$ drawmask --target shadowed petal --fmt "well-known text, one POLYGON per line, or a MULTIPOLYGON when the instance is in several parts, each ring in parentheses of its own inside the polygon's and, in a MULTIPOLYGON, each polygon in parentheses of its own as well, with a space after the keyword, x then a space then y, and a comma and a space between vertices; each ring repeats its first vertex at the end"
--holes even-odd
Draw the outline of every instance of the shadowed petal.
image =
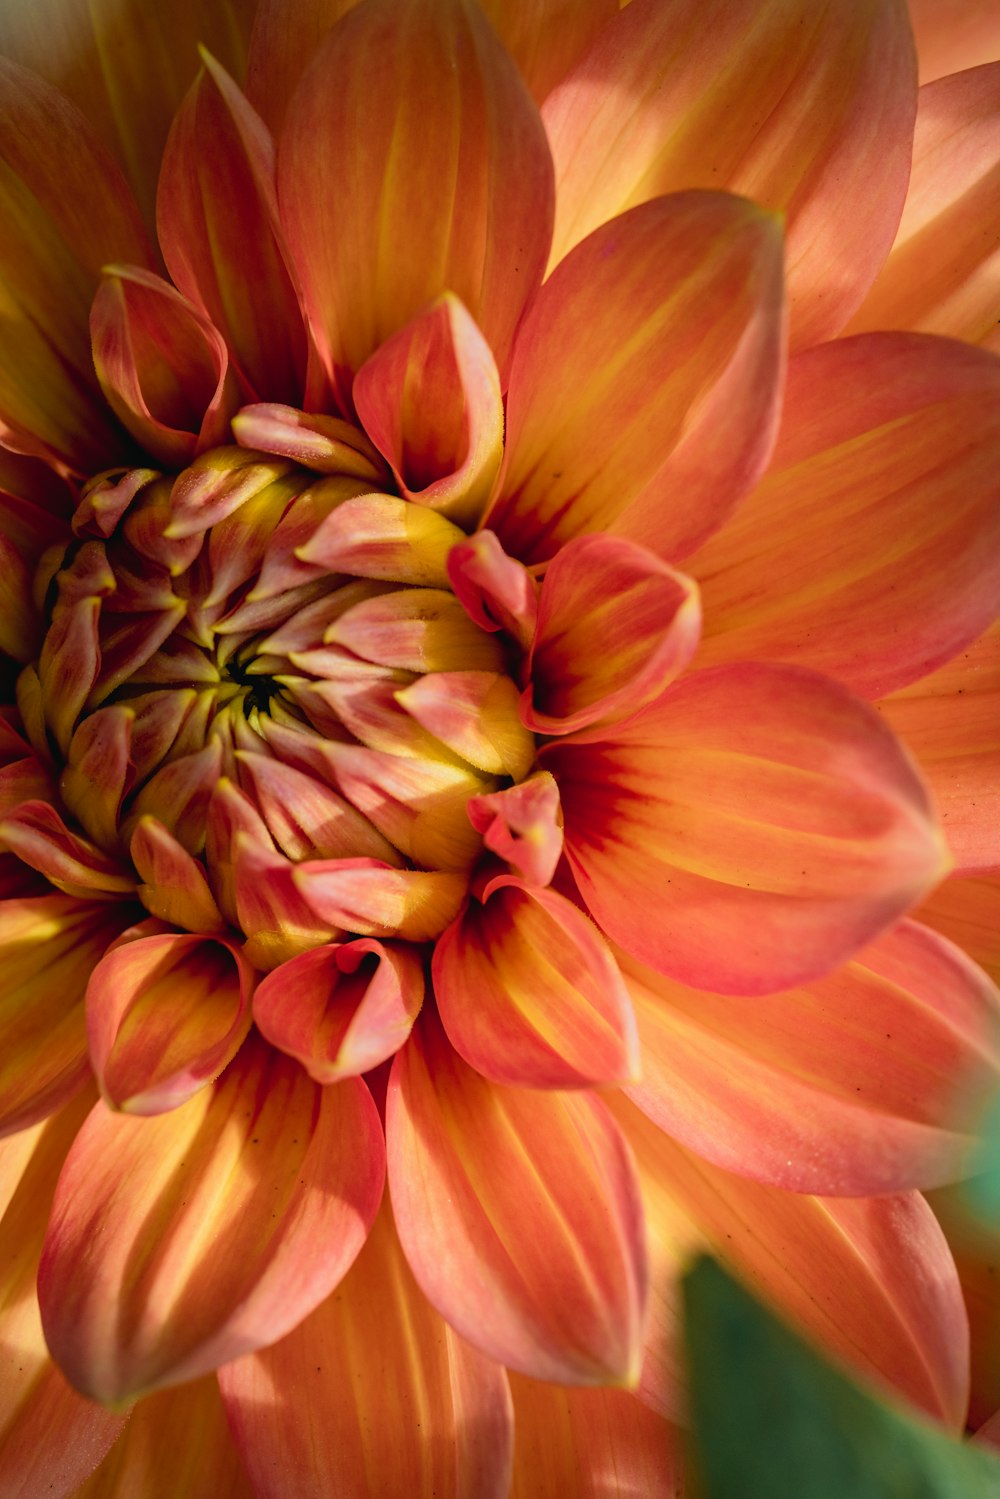
POLYGON ((937 887, 922 904, 917 913, 922 920, 962 947, 1000 984, 1000 871, 987 877, 971 879, 954 876, 937 887))
POLYGON ((93 1398, 116 1402, 207 1372, 219 1364, 283 1336, 332 1290, 356 1255, 378 1208, 383 1178, 382 1134, 377 1112, 364 1083, 355 1079, 321 1090, 295 1063, 251 1040, 220 1080, 171 1113, 139 1120, 112 1113, 99 1103, 81 1130, 60 1178, 39 1274, 39 1293, 48 1344, 74 1384, 93 1398))
POLYGON ((900 746, 871 709, 828 679, 790 667, 748 664, 696 673, 684 679, 630 724, 586 733, 545 747, 540 759, 558 783, 565 819, 566 850, 582 894, 603 930, 641 961, 695 987, 747 994, 768 993, 830 971, 905 911, 946 871, 947 855, 924 789, 900 746))
POLYGON ((9 813, 0 825, 3 844, 58 888, 85 899, 109 894, 122 895, 134 890, 135 879, 124 862, 110 857, 100 848, 74 833, 67 827, 56 808, 43 801, 26 801, 9 813))
POLYGON ((212 894, 202 864, 189 853, 154 816, 145 816, 139 820, 129 844, 130 857, 143 882, 138 886, 137 894, 152 915, 191 932, 212 932, 220 930, 225 923, 212 894))
POLYGON ((414 1281, 398 1241, 387 1200, 359 1257, 337 1291, 283 1341, 222 1368, 219 1378, 230 1421, 260 1499, 330 1499, 369 1499, 376 1485, 387 1495, 433 1495, 440 1499, 508 1499, 513 1420, 504 1370, 469 1345, 429 1306, 414 1281))
POLYGON ((909 11, 917 46, 921 84, 1000 58, 1000 18, 991 0, 923 0, 909 0, 909 11))
POLYGON ((387 1104, 388 1163, 393 1208, 406 1257, 424 1293, 455 1329, 497 1360, 540 1378, 572 1383, 628 1382, 636 1377, 646 1284, 645 1251, 640 1204, 630 1156, 602 1103, 589 1093, 553 1093, 503 1088, 485 1081, 456 1056, 436 1020, 425 1011, 408 1044, 394 1059, 387 1104))
POLYGON ((782 234, 775 219, 748 202, 716 193, 690 193, 649 203, 595 231, 552 273, 519 328, 511 373, 502 492, 486 518, 505 548, 526 563, 549 560, 572 536, 606 530, 642 543, 670 561, 686 554, 715 529, 762 472, 773 440, 783 356, 782 234))

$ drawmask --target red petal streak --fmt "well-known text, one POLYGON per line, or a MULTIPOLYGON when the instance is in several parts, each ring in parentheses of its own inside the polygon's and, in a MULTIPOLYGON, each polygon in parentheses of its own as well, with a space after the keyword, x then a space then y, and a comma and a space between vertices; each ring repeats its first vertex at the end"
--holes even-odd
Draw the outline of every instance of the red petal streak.
POLYGON ((688 989, 623 960, 623 971, 639 1025, 643 1073, 628 1095, 665 1131, 719 1166, 790 1190, 861 1195, 932 1186, 955 1178, 965 1167, 986 1096, 996 1088, 1000 1066, 1000 993, 961 950, 914 922, 903 922, 863 950, 851 963, 811 985, 748 1002, 688 989))
POLYGON ((392 1204, 406 1257, 423 1292, 454 1328, 498 1361, 542 1379, 573 1383, 629 1382, 637 1376, 646 1286, 645 1242, 638 1188, 630 1153, 602 1103, 588 1093, 551 1093, 498 1087, 478 1075, 455 1054, 439 1026, 425 1011, 408 1044, 394 1060, 388 1091, 387 1138, 392 1204))
POLYGON ((541 121, 519 75, 478 7, 461 0, 372 0, 347 14, 322 42, 289 107, 279 143, 278 178, 281 213, 301 280, 311 327, 328 372, 347 399, 352 375, 376 348, 446 290, 461 299, 484 334, 502 371, 519 316, 540 281, 549 245, 553 193, 551 165, 541 121))
POLYGON ((94 365, 108 403, 126 427, 156 459, 174 468, 184 467, 198 452, 223 441, 238 400, 224 340, 194 306, 159 277, 136 268, 119 266, 109 270, 95 298, 91 314, 94 365))
POLYGON ((258 1043, 248 1043, 220 1080, 166 1115, 141 1120, 113 1114, 99 1103, 80 1132, 60 1177, 39 1273, 39 1294, 48 1345, 74 1384, 90 1397, 115 1402, 194 1377, 283 1336, 328 1295, 358 1253, 377 1210, 383 1184, 383 1140, 378 1115, 364 1082, 352 1079, 322 1090, 294 1063, 258 1043))
POLYGON ((529 885, 545 886, 551 883, 563 848, 562 818, 558 786, 549 772, 541 770, 522 783, 504 790, 470 798, 467 807, 469 819, 489 850, 508 863, 515 874, 529 885))
POLYGON ((494 532, 487 530, 478 532, 452 549, 447 564, 452 588, 472 620, 487 631, 507 630, 525 650, 529 647, 533 638, 537 615, 537 586, 523 564, 506 555, 494 532))
POLYGON ((740 193, 787 217, 789 289, 793 337, 798 348, 836 334, 859 303, 890 248, 905 195, 916 100, 916 71, 904 4, 872 0, 817 6, 813 0, 790 0, 763 6, 755 0, 637 0, 620 13, 545 107, 545 122, 556 165, 558 202, 553 263, 604 220, 660 195, 708 185, 740 193))
POLYGON ((454 918, 466 894, 467 881, 461 874, 394 869, 369 858, 302 862, 294 870, 293 885, 319 920, 352 932, 418 942, 435 939, 454 918))
POLYGON ((782 237, 775 219, 748 202, 717 193, 688 193, 647 204, 597 230, 557 268, 535 300, 518 333, 507 410, 506 467, 501 495, 487 518, 506 548, 527 563, 549 560, 568 539, 586 532, 607 531, 638 541, 670 561, 681 557, 717 528, 763 470, 773 442, 783 358, 782 237))
POLYGON ((326 518, 297 554, 304 560, 344 573, 425 586, 449 587, 447 559, 454 546, 466 539, 459 527, 431 509, 391 495, 367 494, 346 500, 326 518))
POLYGON ((132 913, 101 903, 85 903, 66 896, 52 894, 0 901, 0 966, 5 977, 0 995, 0 1025, 5 1039, 0 1061, 0 1135, 18 1131, 52 1113, 79 1090, 89 1072, 83 1001, 89 975, 108 945, 129 921, 132 913))
POLYGON ((130 857, 141 879, 137 894, 151 914, 187 931, 208 933, 220 931, 225 923, 212 895, 201 862, 188 853, 155 817, 145 815, 137 825, 130 841, 130 857))
POLYGON ((412 1278, 385 1204, 360 1257, 336 1292, 282 1342, 221 1369, 220 1383, 232 1427, 259 1499, 367 1499, 377 1485, 386 1494, 442 1499, 508 1499, 512 1434, 510 1399, 504 1371, 461 1339, 427 1303, 412 1278), (302 1392, 302 1398, 287 1399, 290 1390, 302 1392))
POLYGON ((60 889, 83 898, 127 893, 134 889, 135 879, 121 862, 111 858, 102 850, 69 830, 54 807, 42 801, 27 801, 12 811, 0 824, 0 836, 5 846, 60 889))
POLYGON ((265 978, 254 995, 254 1022, 270 1042, 298 1060, 318 1083, 327 1084, 366 1072, 392 1056, 407 1039, 424 997, 423 969, 419 956, 406 946, 364 939, 316 948, 280 966, 265 978))
POLYGON ((528 772, 536 754, 533 735, 522 725, 518 712, 519 696, 516 686, 506 675, 486 672, 438 672, 427 674, 396 694, 395 698, 416 721, 448 747, 477 768, 491 775, 508 776, 519 782, 528 772))
POLYGON ((496 479, 502 457, 504 420, 499 375, 489 346, 459 299, 447 294, 382 345, 359 370, 352 389, 355 407, 366 432, 389 463, 403 496, 468 526, 480 519, 496 479))
POLYGON ((247 448, 287 458, 319 473, 354 476, 367 481, 381 481, 387 475, 377 452, 357 427, 335 416, 302 412, 296 408, 274 403, 245 405, 232 420, 232 432, 238 443, 247 448))
POLYGON ((563 547, 548 568, 539 594, 537 627, 528 665, 531 680, 522 700, 522 721, 537 733, 558 734, 634 715, 686 668, 697 648, 702 621, 697 587, 649 551, 623 539, 598 535, 579 538, 563 547))
POLYGON ((261 396, 296 401, 304 391, 307 349, 305 332, 278 219, 273 144, 265 126, 225 70, 202 48, 203 67, 176 114, 164 152, 157 189, 157 227, 166 265, 175 284, 221 332, 248 384, 261 396))
POLYGON ((567 1088, 626 1081, 638 1071, 638 1041, 630 1001, 615 961, 596 927, 566 898, 551 890, 530 889, 516 879, 504 877, 491 881, 484 904, 473 901, 439 939, 433 955, 433 981, 441 1019, 452 1045, 470 1066, 494 1082, 528 1087, 567 1088))
POLYGON ((220 1073, 234 1057, 250 1028, 253 975, 234 943, 222 938, 170 933, 126 941, 112 949, 95 968, 86 991, 87 1025, 91 1061, 106 1103, 131 1114, 152 1115, 177 1107, 220 1073))
POLYGON ((683 680, 632 723, 548 746, 540 757, 560 785, 569 860, 586 902, 605 932, 643 962, 694 987, 746 994, 768 993, 828 973, 915 903, 946 869, 946 853, 924 789, 901 748, 872 710, 827 678, 790 667, 750 664, 700 672, 683 680))
POLYGON ((783 659, 831 673, 865 696, 879 696, 929 673, 974 639, 997 616, 1000 585, 1000 358, 968 346, 918 334, 872 334, 830 343, 791 362, 780 436, 768 473, 727 527, 687 564, 702 587, 706 634, 699 659, 704 665, 735 658, 783 659))

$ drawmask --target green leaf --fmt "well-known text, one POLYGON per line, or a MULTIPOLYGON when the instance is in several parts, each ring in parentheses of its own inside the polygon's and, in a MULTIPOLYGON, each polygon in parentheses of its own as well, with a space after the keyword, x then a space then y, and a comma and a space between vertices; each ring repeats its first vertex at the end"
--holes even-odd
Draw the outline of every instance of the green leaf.
POLYGON ((694 1431, 691 1444, 705 1499, 999 1499, 1000 1463, 985 1451, 952 1439, 924 1420, 893 1407, 861 1387, 829 1363, 761 1305, 716 1262, 707 1258, 699 1261, 684 1280, 685 1326, 694 1431))

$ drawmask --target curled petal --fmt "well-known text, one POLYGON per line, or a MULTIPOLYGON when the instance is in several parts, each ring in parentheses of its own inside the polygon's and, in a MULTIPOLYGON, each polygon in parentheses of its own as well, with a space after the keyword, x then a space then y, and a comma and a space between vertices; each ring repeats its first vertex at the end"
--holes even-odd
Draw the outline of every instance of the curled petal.
POLYGON ((432 1494, 441 1499, 507 1499, 514 1428, 505 1371, 465 1342, 427 1303, 412 1277, 385 1203, 359 1258, 333 1296, 280 1343, 228 1365, 219 1374, 222 1393, 237 1442, 259 1499, 326 1499, 331 1494, 357 1499, 372 1493, 372 1473, 387 1494, 432 1494), (309 1397, 286 1403, 278 1392, 307 1389, 309 1397))
POLYGON ((866 947, 846 966, 811 984, 749 1002, 689 989, 622 959, 622 970, 638 1023, 644 1073, 628 1094, 662 1129, 720 1167, 792 1190, 859 1195, 934 1186, 961 1175, 970 1156, 986 1102, 1000 1080, 1000 994, 985 974, 957 947, 916 922, 904 921, 866 947))
POLYGON ((424 980, 420 958, 407 946, 364 939, 318 947, 276 968, 257 986, 253 1006, 254 1020, 264 1036, 283 1051, 299 1060, 316 1082, 326 1084, 369 1071, 393 1055, 407 1039, 424 997, 424 980))
POLYGON ((434 510, 388 494, 366 494, 345 500, 321 524, 297 554, 305 561, 321 564, 332 571, 429 587, 447 587, 449 582, 447 560, 451 549, 466 538, 458 526, 434 510))
POLYGON ((278 181, 282 217, 301 282, 313 336, 332 380, 348 405, 351 377, 376 348, 448 289, 462 300, 490 344, 501 372, 508 362, 511 339, 521 311, 540 282, 549 243, 553 194, 550 160, 541 121, 523 83, 479 8, 462 0, 372 0, 346 15, 325 38, 289 105, 279 142, 278 181), (327 232, 334 218, 339 232, 327 232))
POLYGON ((295 1063, 250 1040, 220 1080, 168 1114, 138 1120, 97 1105, 79 1134, 60 1177, 39 1273, 39 1295, 48 1344, 72 1383, 91 1398, 117 1402, 191 1378, 282 1336, 329 1294, 355 1257, 377 1212, 383 1181, 383 1142, 377 1111, 364 1083, 355 1079, 321 1090, 295 1063), (150 1201, 157 1203, 155 1225, 146 1218, 150 1201))
POLYGON ((441 1021, 455 1050, 479 1073, 497 1083, 535 1087, 569 1088, 630 1080, 638 1071, 638 1041, 630 1002, 615 960, 597 929, 571 902, 553 890, 531 889, 510 876, 491 880, 483 904, 473 900, 435 944, 432 973, 441 1021))
POLYGON ((693 657, 700 636, 701 614, 697 586, 645 549, 623 539, 597 535, 570 540, 557 554, 547 570, 539 595, 536 631, 528 663, 530 681, 522 700, 522 721, 536 733, 560 734, 634 715, 681 673, 693 657))
POLYGON ((54 616, 45 636, 38 665, 38 679, 41 703, 47 722, 63 754, 67 753, 75 725, 100 671, 101 655, 98 628, 101 606, 100 597, 84 596, 64 605, 54 616))
POLYGON ((773 440, 783 361, 782 235, 775 219, 750 203, 721 194, 699 192, 658 199, 596 230, 551 274, 518 330, 508 398, 505 467, 501 490, 486 519, 506 549, 528 564, 549 560, 572 536, 604 530, 640 542, 668 560, 677 560, 715 530, 761 473, 773 440))
POLYGON ((637 1374, 646 1286, 645 1244, 638 1187, 628 1149, 601 1101, 589 1093, 554 1093, 498 1087, 475 1073, 454 1053, 437 1022, 426 1013, 393 1064, 387 1103, 387 1144, 392 1205, 407 1260, 424 1294, 458 1332, 495 1359, 538 1378, 573 1384, 633 1381, 637 1374))
POLYGON ((479 520, 499 470, 503 449, 504 419, 499 376, 492 353, 472 318, 457 298, 448 293, 383 344, 358 371, 353 388, 354 405, 365 430, 390 465, 403 496, 468 526, 479 520))
POLYGON ((83 898, 125 894, 134 889, 135 879, 121 861, 111 858, 101 849, 69 830, 54 806, 42 801, 26 801, 10 812, 0 824, 0 832, 4 845, 60 889, 83 898))
POLYGON ((91 714, 80 723, 70 742, 66 767, 60 779, 60 789, 64 802, 90 836, 103 847, 114 849, 117 839, 119 810, 124 796, 130 787, 135 772, 130 753, 134 714, 127 704, 117 704, 91 714))
POLYGON ((319 473, 354 476, 367 481, 378 481, 386 476, 377 452, 354 425, 334 416, 302 412, 294 407, 273 403, 259 403, 243 406, 232 422, 233 434, 239 444, 247 448, 288 458, 319 473))
POLYGON ((485 847, 509 864, 515 874, 529 885, 548 886, 553 879, 563 846, 562 817, 557 783, 548 771, 538 771, 526 780, 504 790, 472 797, 467 804, 467 813, 473 826, 482 836, 485 847))
POLYGON ((424 675, 410 686, 395 693, 395 699, 431 734, 475 767, 491 775, 508 776, 519 782, 527 773, 535 757, 535 740, 519 719, 517 686, 504 674, 485 672, 438 672, 424 675))
POLYGON ((757 0, 633 0, 601 34, 543 111, 559 184, 553 264, 603 221, 656 196, 709 185, 742 194, 787 217, 791 337, 798 348, 832 337, 856 308, 890 248, 906 190, 916 99, 916 70, 904 3, 864 0, 817 9, 812 0, 788 0, 762 7, 757 0))
POLYGON ((787 666, 748 664, 696 673, 673 687, 632 723, 549 745, 539 758, 558 781, 565 819, 566 850, 581 891, 597 921, 612 938, 649 966, 696 987, 750 995, 774 991, 829 972, 916 902, 947 868, 947 854, 924 789, 901 747, 872 710, 827 678, 787 666))
POLYGON ((224 1069, 235 1055, 249 1030, 253 974, 235 944, 223 938, 167 933, 124 941, 110 950, 92 972, 85 997, 91 1062, 107 1104, 131 1114, 156 1114, 179 1106, 224 1069))
POLYGON ((467 883, 463 875, 447 872, 396 869, 371 859, 307 861, 295 867, 293 885, 319 920, 356 933, 421 942, 437 937, 454 918, 466 893, 467 883))
POLYGON ((95 298, 91 315, 94 364, 107 401, 126 427, 156 459, 172 467, 182 468, 199 452, 223 440, 238 399, 223 338, 193 305, 159 277, 137 268, 119 266, 109 270, 95 298))
POLYGON ((202 68, 175 117, 160 168, 157 193, 158 236, 172 280, 223 335, 240 370, 257 393, 282 399, 299 400, 304 389, 307 346, 297 295, 288 271, 277 207, 273 144, 266 128, 224 68, 202 48, 202 68))
POLYGON ((449 554, 447 564, 449 577, 453 591, 473 621, 483 629, 491 632, 506 629, 525 650, 531 645, 537 617, 537 585, 523 564, 506 555, 496 534, 489 530, 482 530, 454 547, 449 554))
POLYGON ((348 802, 315 776, 296 769, 274 756, 240 751, 237 757, 243 788, 252 798, 277 846, 292 860, 368 857, 392 863, 398 862, 399 856, 391 844, 348 802))
POLYGON ((476 626, 451 593, 439 588, 401 589, 357 603, 333 622, 326 632, 327 643, 340 645, 373 663, 417 672, 469 670, 499 671, 505 666, 501 646, 493 637, 476 626))
POLYGON ((705 664, 738 658, 786 660, 828 672, 865 696, 879 696, 927 674, 977 637, 997 615, 1000 581, 1000 358, 979 349, 927 335, 890 333, 834 341, 791 361, 780 435, 767 475, 726 527, 686 564, 701 585, 706 631, 699 660, 705 664))
POLYGON ((302 894, 295 880, 296 866, 282 855, 266 848, 245 833, 236 833, 233 849, 233 888, 237 919, 247 938, 245 955, 255 968, 266 971, 341 934, 340 927, 321 918, 302 894))
POLYGON ((225 923, 212 894, 202 864, 189 853, 156 818, 147 815, 139 819, 129 845, 130 857, 142 881, 136 893, 152 915, 190 932, 218 932, 225 923))

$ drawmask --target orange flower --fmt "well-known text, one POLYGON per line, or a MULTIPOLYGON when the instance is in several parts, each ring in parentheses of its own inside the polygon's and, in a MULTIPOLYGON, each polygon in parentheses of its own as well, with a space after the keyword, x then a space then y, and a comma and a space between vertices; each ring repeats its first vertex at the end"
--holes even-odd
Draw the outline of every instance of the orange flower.
POLYGON ((931 897, 926 923, 903 919, 949 872, 978 877, 1000 868, 997 769, 1000 381, 983 244, 998 64, 917 92, 910 25, 896 0, 818 10, 807 0, 489 0, 268 1, 214 5, 196 78, 199 11, 52 7, 60 44, 36 30, 47 3, 0 25, 0 235, 6 298, 0 336, 0 645, 14 667, 0 726, 0 957, 7 972, 0 1093, 6 1243, 0 1341, 14 1352, 0 1408, 0 1487, 13 1493, 263 1495, 672 1493, 680 1487, 675 1276, 687 1254, 708 1245, 829 1347, 948 1423, 965 1420, 968 1330, 953 1260, 919 1189, 960 1176, 981 1095, 1000 1074, 997 988, 947 935, 962 878, 931 897), (963 254, 924 286, 923 257, 951 241, 963 254))

